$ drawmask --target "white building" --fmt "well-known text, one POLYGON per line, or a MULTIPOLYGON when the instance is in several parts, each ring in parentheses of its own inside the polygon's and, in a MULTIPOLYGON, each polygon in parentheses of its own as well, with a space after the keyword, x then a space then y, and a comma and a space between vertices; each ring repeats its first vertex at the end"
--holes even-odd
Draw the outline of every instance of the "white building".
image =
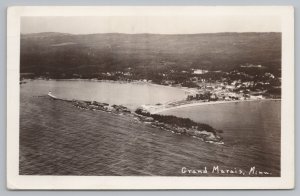
POLYGON ((204 74, 208 72, 208 70, 196 69, 194 71, 193 69, 193 74, 198 74, 196 75, 204 74))

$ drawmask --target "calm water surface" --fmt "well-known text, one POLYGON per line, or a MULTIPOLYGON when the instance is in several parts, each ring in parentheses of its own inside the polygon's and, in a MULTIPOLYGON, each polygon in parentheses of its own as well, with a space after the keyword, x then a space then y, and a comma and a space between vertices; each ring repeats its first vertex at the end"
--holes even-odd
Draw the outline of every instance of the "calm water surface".
POLYGON ((78 80, 61 80, 63 81, 51 80, 47 81, 43 80, 35 80, 37 81, 32 81, 30 85, 34 86, 42 90, 45 95, 50 91, 56 96, 63 99, 67 99, 71 100, 73 99, 80 100, 93 101, 97 101, 111 104, 124 105, 129 108, 134 109, 139 106, 145 104, 151 104, 164 103, 172 101, 181 100, 186 97, 186 93, 181 89, 141 82, 132 83, 107 81, 103 82, 98 81, 78 80))
MULTIPOLYGON (((170 111, 166 113, 184 117, 188 117, 199 122, 205 122, 216 128, 223 129, 224 145, 208 144, 194 138, 175 134, 154 128, 147 124, 139 123, 127 116, 114 115, 109 113, 97 111, 79 110, 67 102, 50 100, 46 95, 50 89, 57 96, 71 99, 94 100, 110 103, 127 105, 133 108, 138 104, 152 104, 171 101, 185 96, 181 89, 152 85, 145 86, 141 84, 132 84, 128 83, 122 84, 110 82, 66 81, 46 81, 38 80, 29 82, 21 86, 20 121, 20 174, 27 175, 155 175, 175 176, 186 175, 181 172, 182 166, 191 169, 202 169, 206 166, 209 171, 214 165, 226 169, 238 168, 247 171, 253 166, 262 171, 268 171, 273 176, 280 176, 280 101, 266 101, 209 105, 170 111)), ((196 174, 200 176, 205 174, 196 174)))

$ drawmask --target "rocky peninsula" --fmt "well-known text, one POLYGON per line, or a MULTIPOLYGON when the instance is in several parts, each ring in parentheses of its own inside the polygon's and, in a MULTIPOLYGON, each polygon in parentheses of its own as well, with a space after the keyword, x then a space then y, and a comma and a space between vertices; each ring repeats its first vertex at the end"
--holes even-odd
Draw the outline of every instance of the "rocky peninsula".
POLYGON ((212 143, 223 144, 221 135, 217 135, 223 131, 217 130, 206 124, 199 123, 195 122, 190 119, 186 118, 182 118, 174 116, 168 115, 151 114, 146 110, 141 107, 137 109, 133 112, 125 106, 121 105, 111 105, 107 103, 103 103, 95 101, 66 100, 57 98, 50 97, 55 100, 66 101, 70 102, 75 107, 79 109, 89 110, 94 111, 99 111, 111 113, 118 115, 125 115, 130 116, 136 120, 143 123, 148 124, 159 129, 172 132, 173 133, 189 136, 200 139, 205 142, 212 143))

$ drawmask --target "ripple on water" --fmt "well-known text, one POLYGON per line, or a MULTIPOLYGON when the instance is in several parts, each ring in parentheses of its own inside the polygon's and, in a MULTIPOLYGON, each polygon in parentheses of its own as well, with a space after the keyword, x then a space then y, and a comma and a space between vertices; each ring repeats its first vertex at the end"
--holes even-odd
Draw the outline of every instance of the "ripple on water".
POLYGON ((207 123, 216 128, 224 130, 223 136, 225 145, 218 145, 202 142, 197 139, 164 131, 143 123, 137 123, 132 117, 109 114, 111 113, 76 109, 70 103, 59 101, 54 101, 45 97, 38 97, 44 94, 45 88, 34 86, 29 83, 21 86, 20 121, 20 174, 49 175, 132 175, 168 175, 177 176, 182 175, 181 167, 194 168, 211 167, 217 164, 222 168, 239 167, 246 169, 252 166, 272 172, 273 176, 280 176, 280 105, 263 103, 258 106, 249 105, 242 106, 247 109, 242 110, 238 103, 233 106, 223 104, 221 112, 220 105, 216 107, 188 108, 172 113, 179 116, 183 115, 197 121, 207 123))

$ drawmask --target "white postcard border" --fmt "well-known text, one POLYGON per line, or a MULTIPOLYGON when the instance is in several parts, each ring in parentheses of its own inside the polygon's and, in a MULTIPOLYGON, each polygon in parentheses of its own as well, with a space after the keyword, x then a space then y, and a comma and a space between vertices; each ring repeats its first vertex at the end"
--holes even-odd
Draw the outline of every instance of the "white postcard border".
POLYGON ((160 6, 103 6, 99 7, 67 6, 34 6, 30 7, 11 7, 8 9, 7 22, 7 188, 12 189, 70 189, 74 190, 79 189, 289 189, 294 187, 294 12, 293 7, 289 6, 160 6), (151 15, 160 16, 172 15, 183 16, 185 15, 196 16, 208 14, 224 15, 233 13, 237 15, 245 15, 245 13, 268 15, 277 15, 281 17, 282 27, 282 77, 281 134, 281 177, 151 177, 140 177, 124 176, 120 177, 112 176, 24 176, 18 174, 19 168, 19 114, 20 88, 19 84, 20 36, 20 20, 21 16, 116 16, 128 16, 151 15))

